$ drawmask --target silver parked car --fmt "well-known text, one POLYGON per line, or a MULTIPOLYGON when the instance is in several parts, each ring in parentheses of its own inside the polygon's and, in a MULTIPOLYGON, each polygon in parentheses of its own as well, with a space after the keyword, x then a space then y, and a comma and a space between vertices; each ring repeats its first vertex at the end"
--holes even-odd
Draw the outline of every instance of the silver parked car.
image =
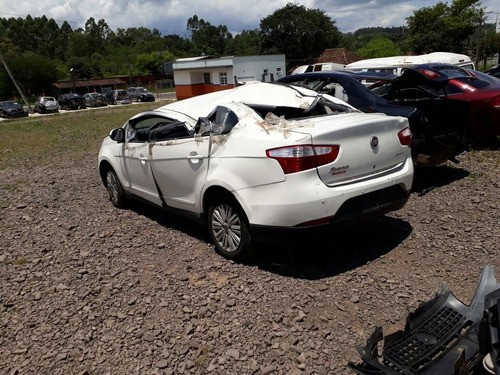
POLYGON ((146 102, 155 101, 155 99, 154 94, 147 90, 146 88, 142 87, 130 87, 127 89, 127 93, 132 101, 142 102, 146 102))
POLYGON ((60 108, 60 106, 57 100, 53 97, 46 96, 42 96, 37 98, 34 105, 34 111, 37 112, 43 113, 54 112, 58 112, 60 108))

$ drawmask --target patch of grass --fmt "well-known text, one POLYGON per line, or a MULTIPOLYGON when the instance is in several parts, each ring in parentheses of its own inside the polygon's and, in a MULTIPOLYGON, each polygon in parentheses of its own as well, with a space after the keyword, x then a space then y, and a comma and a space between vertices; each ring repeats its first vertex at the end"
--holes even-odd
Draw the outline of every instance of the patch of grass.
POLYGON ((202 368, 207 366, 208 362, 208 349, 207 347, 203 347, 200 351, 199 355, 194 361, 196 367, 202 368))
POLYGON ((21 258, 17 258, 14 262, 14 264, 20 266, 24 265, 28 262, 27 258, 23 257, 19 257, 21 258))
POLYGON ((122 106, 81 110, 71 112, 46 115, 37 115, 26 118, 0 121, 0 169, 16 166, 25 165, 33 166, 50 164, 57 165, 61 158, 78 161, 84 155, 90 153, 97 154, 103 139, 112 128, 120 127, 132 116, 143 111, 154 109, 167 103, 161 102, 153 102, 122 106))
POLYGON ((4 184, 1 184, 0 187, 0 191, 5 192, 11 192, 15 191, 18 187, 18 185, 13 183, 8 183, 4 184))

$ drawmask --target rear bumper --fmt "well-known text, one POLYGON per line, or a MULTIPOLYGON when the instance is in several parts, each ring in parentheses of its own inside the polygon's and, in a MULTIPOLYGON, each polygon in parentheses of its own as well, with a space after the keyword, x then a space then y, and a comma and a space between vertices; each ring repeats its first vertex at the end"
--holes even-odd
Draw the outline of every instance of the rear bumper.
POLYGON ((409 198, 409 193, 401 186, 393 186, 379 190, 363 195, 354 197, 344 202, 334 216, 327 218, 319 224, 304 225, 288 227, 281 227, 261 225, 250 225, 251 236, 256 240, 288 240, 294 236, 302 236, 307 233, 327 230, 334 227, 340 227, 352 225, 357 225, 377 218, 387 213, 398 210, 404 207, 409 198))

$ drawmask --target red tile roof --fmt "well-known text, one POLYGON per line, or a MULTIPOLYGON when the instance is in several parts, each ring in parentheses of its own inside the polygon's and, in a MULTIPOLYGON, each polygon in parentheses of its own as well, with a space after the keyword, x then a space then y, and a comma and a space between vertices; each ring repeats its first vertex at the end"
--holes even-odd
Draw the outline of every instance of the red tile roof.
POLYGON ((347 49, 343 48, 334 48, 332 49, 327 49, 316 59, 314 63, 338 63, 346 65, 356 61, 364 59, 353 52, 347 49))

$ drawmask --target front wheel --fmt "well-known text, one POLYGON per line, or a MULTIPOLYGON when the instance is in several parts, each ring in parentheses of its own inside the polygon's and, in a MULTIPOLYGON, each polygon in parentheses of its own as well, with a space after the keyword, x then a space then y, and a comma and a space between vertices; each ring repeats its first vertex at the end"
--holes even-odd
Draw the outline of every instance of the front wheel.
POLYGON ((108 191, 109 196, 110 200, 114 206, 119 208, 124 206, 125 202, 125 196, 123 188, 114 170, 110 169, 106 172, 105 184, 108 191))
POLYGON ((219 199, 212 204, 208 212, 208 224, 210 235, 215 245, 218 252, 226 258, 234 260, 243 260, 247 258, 251 255, 251 238, 246 217, 239 205, 234 199, 219 199))

